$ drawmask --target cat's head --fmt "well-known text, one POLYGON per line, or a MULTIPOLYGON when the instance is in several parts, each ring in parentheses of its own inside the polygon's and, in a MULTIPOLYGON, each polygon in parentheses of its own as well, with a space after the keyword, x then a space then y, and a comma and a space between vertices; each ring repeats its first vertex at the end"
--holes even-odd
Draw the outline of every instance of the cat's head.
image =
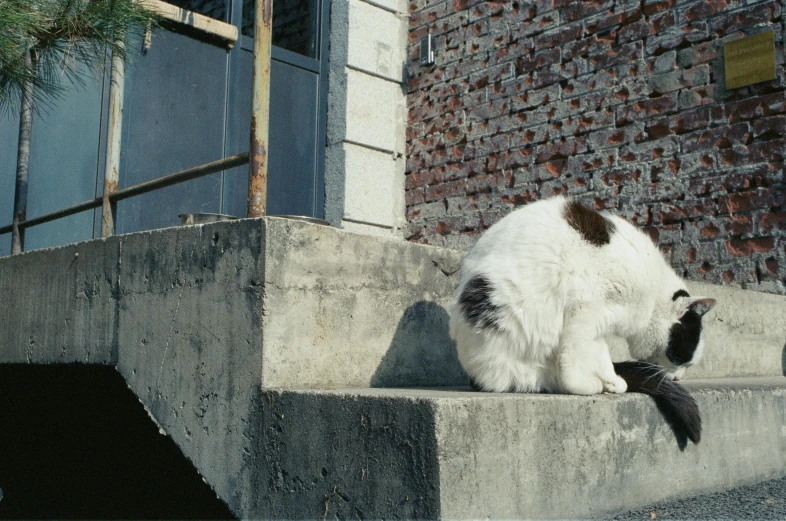
POLYGON ((687 368, 698 363, 702 356, 704 348, 702 318, 716 303, 714 299, 703 297, 691 297, 685 289, 678 289, 669 300, 656 307, 649 326, 645 332, 631 339, 631 351, 635 357, 637 352, 644 356, 647 361, 662 366, 666 371, 667 376, 677 380, 683 376, 687 368))

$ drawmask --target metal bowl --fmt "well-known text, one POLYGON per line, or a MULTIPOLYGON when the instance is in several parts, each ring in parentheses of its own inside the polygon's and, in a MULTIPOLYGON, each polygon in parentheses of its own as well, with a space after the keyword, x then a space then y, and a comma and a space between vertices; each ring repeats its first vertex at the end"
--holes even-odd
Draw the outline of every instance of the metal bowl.
POLYGON ((330 226, 330 223, 324 220, 312 217, 297 215, 270 215, 270 217, 284 218, 287 219, 300 221, 321 225, 330 226))
POLYGON ((201 224, 222 221, 236 220, 238 217, 229 215, 210 213, 184 213, 177 216, 181 219, 181 225, 201 224))

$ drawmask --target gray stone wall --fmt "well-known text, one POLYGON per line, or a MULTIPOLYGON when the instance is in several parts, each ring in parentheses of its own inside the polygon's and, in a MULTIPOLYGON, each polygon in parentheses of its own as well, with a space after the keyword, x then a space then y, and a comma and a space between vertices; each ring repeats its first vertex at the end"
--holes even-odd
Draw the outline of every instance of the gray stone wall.
POLYGON ((592 1, 544 0, 533 1, 413 0, 410 4, 409 70, 406 196, 409 240, 467 249, 485 229, 518 206, 559 193, 569 194, 596 208, 620 214, 647 230, 678 270, 691 279, 783 293, 786 280, 786 190, 783 179, 786 119, 783 37, 785 0, 707 2, 703 0, 592 1), (777 80, 728 91, 724 88, 723 43, 766 30, 775 32, 777 80), (436 37, 436 65, 424 68, 418 60, 420 38, 430 32, 436 37))

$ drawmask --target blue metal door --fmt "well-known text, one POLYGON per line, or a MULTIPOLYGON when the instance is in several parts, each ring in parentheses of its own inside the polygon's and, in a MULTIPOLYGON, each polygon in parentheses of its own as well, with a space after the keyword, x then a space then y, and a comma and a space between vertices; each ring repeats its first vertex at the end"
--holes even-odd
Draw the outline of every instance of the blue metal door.
MULTIPOLYGON (((267 211, 269 215, 303 215, 320 218, 324 217, 324 161, 326 125, 327 49, 329 2, 316 0, 274 0, 272 64, 271 69, 269 159, 267 211)), ((250 131, 254 0, 233 0, 233 24, 241 28, 240 42, 231 58, 226 156, 247 151, 250 131)), ((224 212, 236 215, 246 215, 248 172, 246 168, 238 168, 226 173, 224 181, 224 212)))
MULTIPOLYGON (((248 150, 250 132, 254 2, 250 0, 232 0, 228 3, 191 1, 173 2, 184 8, 220 19, 227 19, 240 28, 240 39, 231 50, 189 34, 168 31, 156 33, 146 54, 139 58, 126 75, 126 108, 121 168, 121 188, 248 150)), ((326 19, 322 3, 317 0, 280 0, 274 3, 273 57, 271 79, 268 191, 267 211, 271 215, 291 214, 322 217, 324 212, 323 163, 325 143, 325 82, 323 77, 322 28, 326 19)), ((230 171, 164 189, 118 203, 118 233, 175 225, 181 213, 204 212, 246 216, 248 181, 248 167, 239 167, 230 171)))
MULTIPOLYGON (((222 158, 224 145, 228 54, 225 48, 168 30, 154 32, 147 49, 126 71, 120 171, 120 189, 222 158)), ((196 212, 219 213, 221 209, 221 173, 155 191, 119 202, 117 210, 116 232, 121 233, 177 225, 179 221, 178 214, 196 212)))
MULTIPOLYGON (((230 49, 209 36, 175 22, 154 33, 150 45, 127 66, 119 186, 123 188, 248 150, 250 132, 254 1, 250 0, 169 0, 172 4, 237 26, 241 39, 230 49)), ((267 214, 296 214, 317 217, 324 216, 324 162, 326 119, 326 45, 329 2, 318 0, 276 0, 274 7, 267 214)), ((93 85, 71 92, 48 113, 34 116, 28 218, 102 195, 109 83, 108 74, 93 85)), ((195 212, 226 213, 238 216, 246 215, 248 188, 248 167, 238 168, 118 202, 117 234, 179 224, 177 214, 195 212)), ((82 213, 26 229, 26 249, 57 245, 100 235, 100 211, 82 213)), ((5 117, 0 119, 0 226, 11 224, 18 117, 5 117)), ((0 255, 8 254, 9 233, 0 237, 0 255)))

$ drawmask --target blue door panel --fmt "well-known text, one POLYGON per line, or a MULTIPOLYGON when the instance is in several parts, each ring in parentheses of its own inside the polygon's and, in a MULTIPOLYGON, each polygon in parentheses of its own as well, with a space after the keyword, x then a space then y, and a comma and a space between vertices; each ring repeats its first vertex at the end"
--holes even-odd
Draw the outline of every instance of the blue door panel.
MULTIPOLYGON (((83 85, 72 85, 65 96, 34 114, 31 142, 27 218, 35 217, 94 198, 96 194, 97 179, 104 177, 98 173, 103 163, 98 146, 101 140, 104 79, 102 75, 95 79, 90 77, 94 72, 83 70, 86 80, 83 85)), ((33 249, 70 243, 93 238, 93 211, 87 211, 48 223, 27 228, 25 232, 25 249, 33 249)))
MULTIPOLYGON (((324 147, 319 146, 318 116, 320 79, 317 73, 274 59, 271 63, 267 214, 272 215, 295 215, 320 216, 323 204, 318 195, 318 158, 324 147)), ((247 151, 249 143, 251 108, 252 52, 241 50, 235 60, 230 95, 230 109, 228 119, 228 137, 227 156, 247 151)), ((248 189, 248 167, 240 167, 227 172, 224 183, 224 213, 241 216, 246 214, 248 189)))
MULTIPOLYGON (((121 188, 147 181, 223 158, 226 89, 227 49, 164 30, 154 33, 151 46, 145 55, 137 57, 126 72, 124 122, 120 177, 121 188)), ((121 201, 118 205, 117 234, 180 224, 177 214, 192 212, 219 213, 221 197, 221 173, 121 201)))
POLYGON ((269 139, 268 213, 272 215, 289 214, 315 216, 316 209, 315 190, 318 91, 319 79, 317 74, 274 60, 271 65, 270 124, 271 129, 269 139))

